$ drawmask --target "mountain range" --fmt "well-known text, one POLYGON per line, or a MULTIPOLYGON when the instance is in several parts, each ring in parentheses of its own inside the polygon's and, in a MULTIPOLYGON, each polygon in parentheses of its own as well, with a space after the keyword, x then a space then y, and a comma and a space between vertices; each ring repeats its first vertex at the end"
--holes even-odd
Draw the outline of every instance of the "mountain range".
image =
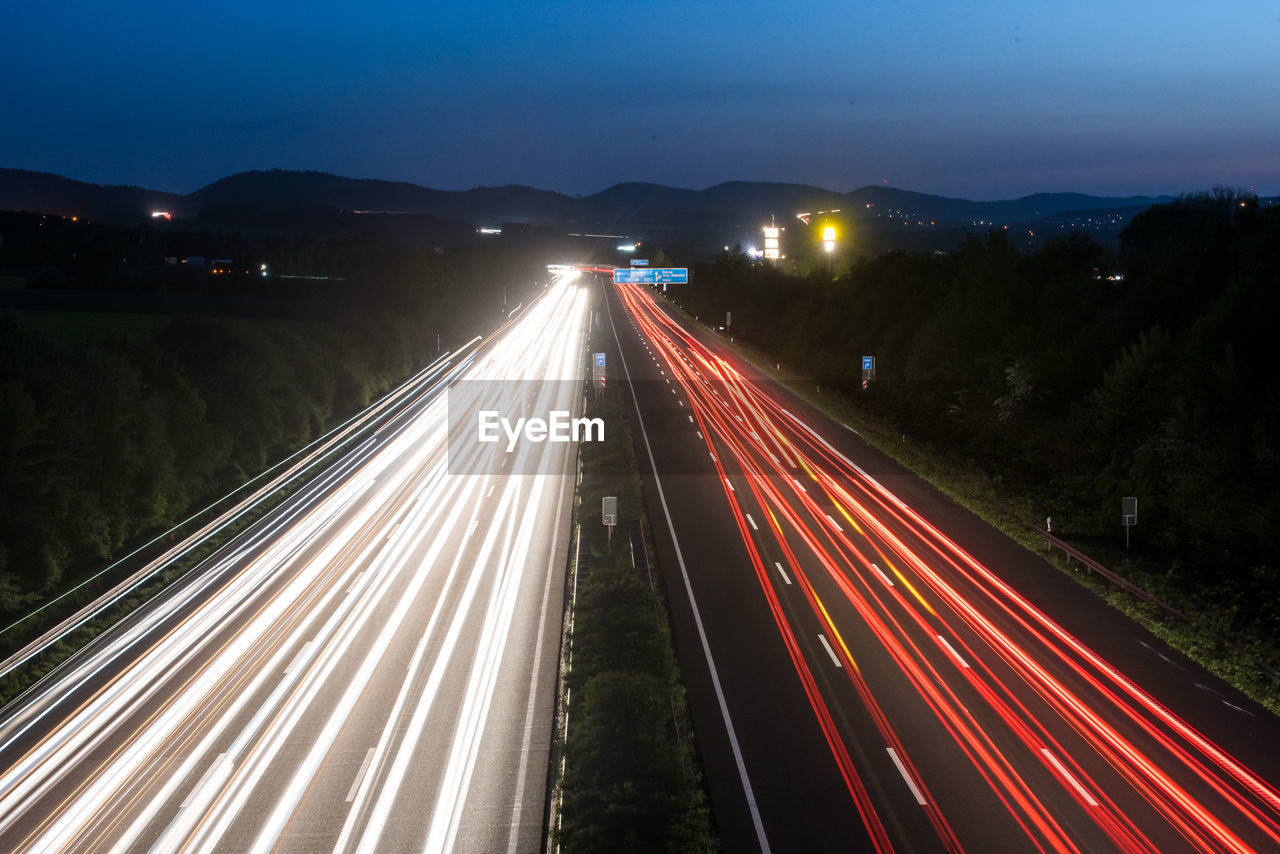
POLYGON ((114 221, 144 219, 156 210, 170 211, 175 218, 190 219, 211 208, 253 208, 269 210, 412 213, 459 219, 478 225, 520 222, 543 225, 572 223, 641 226, 701 213, 734 214, 752 224, 769 218, 790 219, 799 212, 840 209, 867 215, 903 214, 944 224, 1020 221, 1051 217, 1074 211, 1140 208, 1172 200, 1169 196, 1102 197, 1076 193, 1039 193, 1012 200, 972 201, 873 185, 843 193, 801 184, 738 181, 723 183, 704 190, 679 189, 651 183, 622 183, 581 198, 523 186, 480 187, 464 191, 437 190, 405 182, 348 178, 321 172, 278 170, 244 172, 231 175, 185 196, 131 186, 106 186, 82 182, 49 173, 0 168, 0 210, 24 210, 114 221))

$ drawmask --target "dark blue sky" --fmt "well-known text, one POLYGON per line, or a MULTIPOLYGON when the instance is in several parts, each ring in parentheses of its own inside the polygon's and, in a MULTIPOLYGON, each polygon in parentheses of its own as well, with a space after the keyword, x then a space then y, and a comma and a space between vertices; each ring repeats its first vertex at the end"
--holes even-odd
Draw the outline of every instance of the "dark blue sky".
POLYGON ((897 187, 982 199, 1064 190, 1114 194, 1178 192, 1224 184, 1280 193, 1280 2, 1145 0, 980 3, 934 0, 891 2, 628 2, 292 2, 69 2, 10 4, 0 15, 0 165, 57 172, 77 179, 188 192, 235 171, 279 167, 409 181, 446 189, 514 183, 584 195, 628 179, 699 188, 734 179, 804 182, 842 191, 885 180, 897 187))

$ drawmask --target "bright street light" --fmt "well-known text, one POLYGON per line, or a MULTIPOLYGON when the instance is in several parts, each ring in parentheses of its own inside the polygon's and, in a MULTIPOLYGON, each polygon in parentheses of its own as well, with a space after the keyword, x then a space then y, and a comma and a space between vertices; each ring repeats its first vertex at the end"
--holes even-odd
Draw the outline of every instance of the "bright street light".
POLYGON ((780 252, 780 228, 773 226, 767 226, 763 228, 764 236, 764 258, 775 261, 775 262, 781 257, 780 252))

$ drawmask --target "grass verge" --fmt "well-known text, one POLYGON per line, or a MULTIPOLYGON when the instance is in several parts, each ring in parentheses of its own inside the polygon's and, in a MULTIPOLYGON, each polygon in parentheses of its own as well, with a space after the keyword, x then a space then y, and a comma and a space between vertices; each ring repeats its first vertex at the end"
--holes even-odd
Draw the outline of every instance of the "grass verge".
MULTIPOLYGON (((562 724, 563 771, 559 781, 558 821, 552 838, 564 852, 718 851, 719 847, 703 782, 658 572, 641 568, 653 550, 630 428, 618 385, 612 384, 600 399, 588 399, 587 416, 603 418, 607 427, 606 442, 580 444, 582 475, 575 502, 575 517, 581 531, 571 610, 562 724), (618 523, 610 538, 600 520, 601 497, 618 497, 618 523), (638 532, 634 564, 632 529, 638 532)), ((597 332, 592 341, 592 352, 612 352, 614 348, 597 332)))

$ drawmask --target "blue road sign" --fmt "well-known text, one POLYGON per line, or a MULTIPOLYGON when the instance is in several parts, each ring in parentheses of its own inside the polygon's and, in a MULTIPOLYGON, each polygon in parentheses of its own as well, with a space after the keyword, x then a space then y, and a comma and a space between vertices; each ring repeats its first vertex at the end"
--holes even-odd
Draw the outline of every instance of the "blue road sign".
POLYGON ((862 370, 869 371, 874 369, 874 356, 864 356, 862 359, 862 370))
POLYGON ((614 283, 659 284, 688 284, 688 268, 657 268, 614 268, 614 283))
POLYGON ((600 368, 605 368, 605 353, 596 353, 594 356, 594 363, 595 367, 600 368))

